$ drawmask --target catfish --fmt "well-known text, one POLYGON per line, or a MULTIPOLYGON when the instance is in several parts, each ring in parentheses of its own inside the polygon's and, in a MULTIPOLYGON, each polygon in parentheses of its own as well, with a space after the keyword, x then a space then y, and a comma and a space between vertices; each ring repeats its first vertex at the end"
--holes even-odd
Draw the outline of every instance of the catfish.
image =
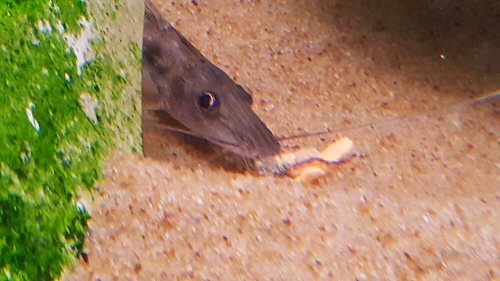
POLYGON ((332 130, 302 133, 277 138, 272 133, 251 109, 252 97, 243 87, 237 84, 226 74, 207 59, 184 37, 165 20, 150 1, 146 0, 143 42, 143 105, 147 111, 154 111, 164 116, 169 116, 176 120, 185 129, 170 129, 203 138, 246 158, 255 159, 262 159, 277 155, 282 150, 278 141, 286 141, 300 138, 315 137, 334 134, 346 131, 355 130, 401 121, 411 118, 430 114, 434 112, 449 112, 457 108, 500 98, 500 90, 490 93, 439 109, 410 116, 395 118, 367 124, 358 124, 354 126, 332 130))
POLYGON ((252 109, 252 96, 240 85, 236 83, 223 71, 212 63, 205 57, 161 15, 151 1, 146 0, 144 21, 142 73, 143 111, 152 111, 167 118, 171 117, 185 129, 176 130, 205 139, 245 158, 259 159, 268 157, 280 153, 280 145, 277 139, 252 109))

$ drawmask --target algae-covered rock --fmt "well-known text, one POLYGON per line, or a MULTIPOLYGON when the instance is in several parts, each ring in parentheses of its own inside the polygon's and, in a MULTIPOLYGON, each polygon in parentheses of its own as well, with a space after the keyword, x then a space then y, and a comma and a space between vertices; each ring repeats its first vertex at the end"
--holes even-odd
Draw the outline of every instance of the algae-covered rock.
POLYGON ((142 1, 128 1, 40 0, 22 1, 8 0, 0 2, 0 247, 0 280, 49 280, 57 278, 65 265, 70 264, 82 251, 89 213, 79 199, 78 190, 94 189, 103 174, 103 166, 107 157, 117 151, 129 152, 142 151, 140 109, 140 59, 143 5, 142 1))

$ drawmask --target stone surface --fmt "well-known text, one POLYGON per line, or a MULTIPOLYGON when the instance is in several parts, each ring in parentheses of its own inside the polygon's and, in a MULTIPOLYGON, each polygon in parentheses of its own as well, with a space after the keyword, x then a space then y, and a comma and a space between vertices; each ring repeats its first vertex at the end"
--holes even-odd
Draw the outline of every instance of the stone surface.
POLYGON ((86 231, 88 214, 80 199, 83 193, 93 188, 104 173, 104 160, 118 152, 142 151, 140 76, 142 26, 133 23, 142 22, 142 13, 133 13, 143 7, 142 1, 91 1, 69 0, 53 1, 33 0, 29 1, 0 1, 0 8, 0 245, 0 280, 53 280, 59 278, 63 269, 81 254, 86 231), (124 17, 129 25, 126 32, 119 31, 124 17), (119 36, 115 36, 109 30, 116 31, 119 36))

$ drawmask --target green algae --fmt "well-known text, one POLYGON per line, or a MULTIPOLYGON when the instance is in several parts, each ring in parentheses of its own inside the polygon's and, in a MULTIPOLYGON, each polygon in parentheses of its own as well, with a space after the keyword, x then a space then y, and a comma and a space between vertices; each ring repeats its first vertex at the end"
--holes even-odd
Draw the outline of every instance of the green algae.
POLYGON ((88 17, 86 4, 79 0, 51 1, 18 1, 11 0, 0 2, 0 244, 0 280, 53 280, 59 277, 63 269, 82 253, 89 214, 83 205, 78 202, 78 189, 92 190, 96 183, 103 175, 103 162, 108 153, 117 148, 127 151, 141 151, 140 95, 135 77, 127 74, 140 64, 140 48, 135 43, 129 43, 129 52, 124 60, 134 62, 129 65, 112 57, 105 49, 106 43, 102 41, 95 44, 97 54, 94 60, 82 69, 81 76, 77 70, 75 53, 69 50, 63 34, 54 28, 60 21, 66 32, 78 33, 81 29, 80 18, 88 17), (86 93, 97 100, 96 120, 91 120, 82 109, 81 94, 86 93), (46 23, 55 30, 44 29, 46 23))

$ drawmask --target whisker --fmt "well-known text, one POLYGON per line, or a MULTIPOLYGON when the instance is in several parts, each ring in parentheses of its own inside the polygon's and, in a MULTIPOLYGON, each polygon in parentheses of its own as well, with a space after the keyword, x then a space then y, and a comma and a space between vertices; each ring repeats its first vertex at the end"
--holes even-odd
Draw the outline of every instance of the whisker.
POLYGON ((281 136, 276 138, 280 141, 283 141, 316 136, 333 134, 343 132, 365 128, 376 126, 385 125, 410 119, 415 118, 422 117, 433 113, 437 113, 448 110, 457 108, 458 107, 483 102, 500 97, 500 90, 492 93, 488 94, 475 98, 462 102, 455 103, 450 106, 429 111, 415 114, 407 116, 395 117, 390 119, 379 121, 367 123, 364 124, 346 127, 334 130, 330 130, 314 132, 310 133, 304 133, 288 136, 281 136))
POLYGON ((210 138, 205 137, 188 130, 181 129, 173 127, 167 125, 154 122, 148 122, 150 121, 147 122, 152 124, 151 125, 159 127, 163 129, 178 133, 184 134, 195 137, 208 140, 209 141, 214 143, 219 144, 236 147, 240 146, 236 143, 210 138))

